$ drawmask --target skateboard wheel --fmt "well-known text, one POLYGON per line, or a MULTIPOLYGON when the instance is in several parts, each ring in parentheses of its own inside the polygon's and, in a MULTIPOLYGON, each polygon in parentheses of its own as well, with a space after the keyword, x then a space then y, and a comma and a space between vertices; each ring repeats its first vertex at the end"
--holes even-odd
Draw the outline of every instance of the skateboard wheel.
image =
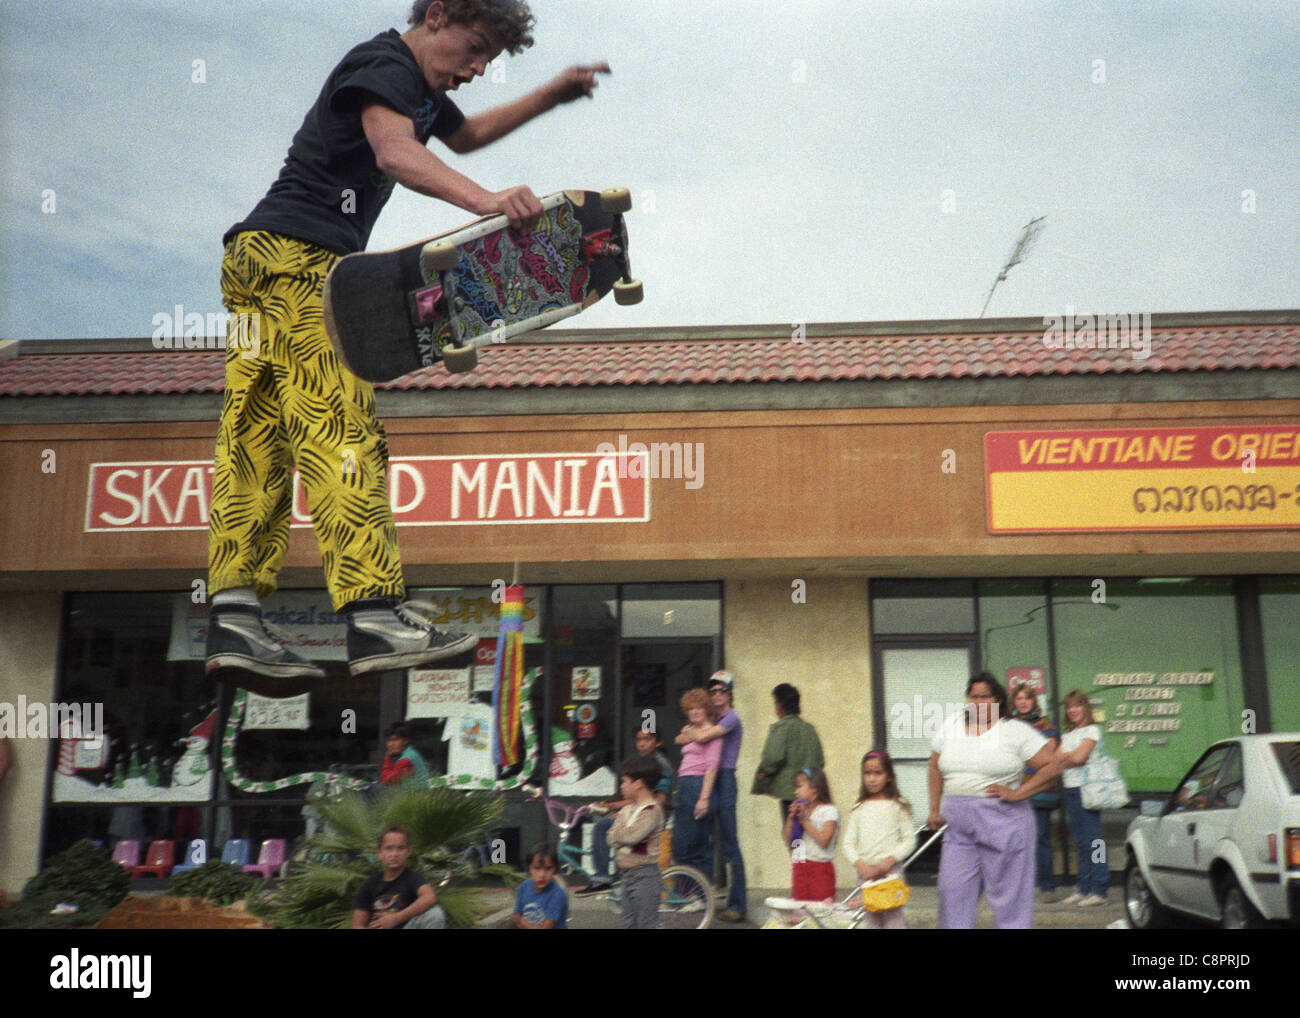
POLYGON ((473 345, 464 347, 448 346, 442 350, 442 359, 447 371, 451 373, 462 373, 472 371, 477 365, 477 349, 473 345))
POLYGON ((456 245, 443 241, 431 241, 422 248, 421 255, 421 266, 427 277, 431 277, 435 274, 442 271, 449 271, 456 268, 460 260, 460 253, 456 245))
POLYGON ((641 302, 643 298, 643 287, 641 281, 635 280, 628 282, 615 282, 613 288, 616 303, 620 305, 633 305, 641 302))
POLYGON ((629 211, 632 206, 630 191, 626 188, 611 188, 602 192, 600 196, 602 213, 611 214, 617 214, 629 211))

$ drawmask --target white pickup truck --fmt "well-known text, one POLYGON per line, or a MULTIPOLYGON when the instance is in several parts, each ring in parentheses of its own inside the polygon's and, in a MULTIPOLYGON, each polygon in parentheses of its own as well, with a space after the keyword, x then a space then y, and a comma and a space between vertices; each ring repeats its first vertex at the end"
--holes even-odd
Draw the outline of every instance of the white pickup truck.
POLYGON ((1144 802, 1141 814, 1131 822, 1126 835, 1127 860, 1124 887, 1126 913, 1132 928, 1147 929, 1167 925, 1175 912, 1217 922, 1225 928, 1247 928, 1281 920, 1300 926, 1300 732, 1241 736, 1220 741, 1207 749, 1165 802, 1144 802))

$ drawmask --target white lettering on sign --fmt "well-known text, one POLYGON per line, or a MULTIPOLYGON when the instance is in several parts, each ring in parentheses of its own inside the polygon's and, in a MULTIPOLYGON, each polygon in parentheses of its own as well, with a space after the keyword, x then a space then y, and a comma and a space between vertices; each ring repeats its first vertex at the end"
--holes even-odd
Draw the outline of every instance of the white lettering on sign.
MULTIPOLYGON (((593 522, 649 522, 652 470, 622 468, 617 458, 593 453, 416 457, 393 458, 387 486, 397 526, 432 526, 593 522)), ((86 532, 113 532, 125 530, 207 530, 211 505, 213 465, 208 461, 95 463, 89 467, 85 525, 86 532)), ((311 525, 307 494, 296 470, 292 480, 292 526, 302 529, 311 525)))

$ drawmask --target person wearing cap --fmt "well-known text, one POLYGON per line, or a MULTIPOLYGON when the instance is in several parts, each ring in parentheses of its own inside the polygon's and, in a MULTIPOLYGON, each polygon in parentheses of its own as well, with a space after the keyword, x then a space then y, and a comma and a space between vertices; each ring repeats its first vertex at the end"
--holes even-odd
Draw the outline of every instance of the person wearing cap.
POLYGON ((718 716, 717 721, 702 731, 686 726, 675 740, 679 747, 693 741, 706 742, 722 738, 722 750, 715 784, 716 804, 724 862, 731 866, 726 907, 718 917, 724 921, 741 923, 747 916, 747 889, 743 857, 738 840, 736 812, 738 793, 735 772, 743 737, 743 726, 733 707, 734 678, 729 671, 719 670, 712 675, 706 687, 718 716))

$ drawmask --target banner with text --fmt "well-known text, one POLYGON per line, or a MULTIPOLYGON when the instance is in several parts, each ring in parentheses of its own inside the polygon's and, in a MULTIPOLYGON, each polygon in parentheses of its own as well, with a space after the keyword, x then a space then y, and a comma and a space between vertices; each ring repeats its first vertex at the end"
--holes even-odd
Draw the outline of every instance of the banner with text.
MULTIPOLYGON (((461 456, 395 457, 391 459, 387 487, 397 526, 436 526, 504 524, 646 522, 650 519, 650 473, 647 453, 632 452, 607 455, 592 453, 461 456)), ((213 466, 211 461, 101 462, 90 464, 86 501, 85 532, 102 532, 208 529, 213 466)), ((309 528, 312 521, 298 471, 293 472, 292 527, 309 528)))
POLYGON ((988 531, 1006 533, 1300 528, 1300 425, 993 432, 984 437, 988 531))

